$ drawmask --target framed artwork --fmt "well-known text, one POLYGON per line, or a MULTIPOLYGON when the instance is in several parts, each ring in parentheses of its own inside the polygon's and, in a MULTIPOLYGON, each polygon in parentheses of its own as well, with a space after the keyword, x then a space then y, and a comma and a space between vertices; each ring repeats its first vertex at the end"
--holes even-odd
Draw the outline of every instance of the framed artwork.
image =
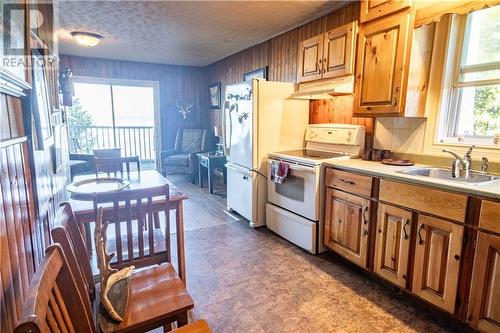
POLYGON ((243 74, 244 81, 250 81, 254 78, 262 78, 266 80, 268 80, 268 66, 267 66, 251 71, 248 72, 243 74))
POLYGON ((216 82, 208 85, 209 91, 209 109, 220 109, 221 107, 221 82, 216 82))
POLYGON ((6 93, 18 97, 24 95, 24 90, 32 87, 27 81, 25 48, 26 40, 26 20, 27 2, 10 2, 0 5, 0 22, 2 29, 0 33, 0 92, 6 93))
POLYGON ((53 144, 53 140, 52 129, 50 119, 50 104, 45 75, 43 54, 40 54, 37 49, 33 49, 32 53, 33 63, 32 69, 33 95, 33 112, 35 127, 34 135, 36 134, 38 149, 43 150, 49 147, 53 144))

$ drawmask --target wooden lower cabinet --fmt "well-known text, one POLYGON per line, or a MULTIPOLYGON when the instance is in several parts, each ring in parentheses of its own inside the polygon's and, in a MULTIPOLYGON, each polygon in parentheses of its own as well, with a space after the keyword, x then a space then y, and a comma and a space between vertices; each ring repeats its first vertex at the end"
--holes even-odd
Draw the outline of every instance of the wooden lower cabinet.
POLYGON ((479 232, 476 249, 471 290, 469 301, 468 316, 467 320, 470 325, 482 332, 500 332, 500 236, 491 235, 483 232, 479 232))
POLYGON ((369 200, 334 189, 328 188, 326 192, 326 201, 325 230, 324 241, 326 246, 354 263, 362 267, 366 267, 367 263, 368 247, 368 236, 370 212, 370 200, 369 200))
POLYGON ((412 292, 420 297, 437 306, 453 314, 455 310, 459 272, 463 242, 464 227, 447 221, 423 215, 419 215, 417 232, 416 236, 415 253, 412 286, 412 292))
POLYGON ((374 272, 400 287, 405 288, 407 283, 407 275, 409 260, 410 239, 413 221, 412 220, 412 212, 384 204, 380 204, 378 210, 378 216, 376 232, 374 267, 374 272))

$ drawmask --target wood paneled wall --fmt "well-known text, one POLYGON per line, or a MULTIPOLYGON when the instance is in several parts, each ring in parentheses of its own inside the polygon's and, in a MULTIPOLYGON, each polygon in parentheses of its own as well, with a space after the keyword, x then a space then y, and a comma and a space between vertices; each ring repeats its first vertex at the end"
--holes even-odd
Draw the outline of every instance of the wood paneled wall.
POLYGON ((153 81, 159 82, 160 116, 162 143, 162 149, 173 147, 177 128, 193 128, 208 127, 207 92, 204 69, 200 67, 179 66, 122 61, 81 57, 62 55, 60 59, 60 70, 70 68, 74 76, 84 76, 119 79, 153 81), (186 120, 182 116, 177 110, 176 103, 183 104, 190 103, 194 104, 192 111, 188 115, 186 120))
MULTIPOLYGON (((206 67, 207 83, 220 81, 224 92, 224 85, 242 81, 244 73, 264 66, 268 66, 270 81, 296 82, 296 76, 298 64, 298 43, 303 40, 325 32, 347 23, 358 20, 359 16, 359 3, 355 2, 292 30, 284 33, 264 42, 239 52, 206 67)), ((335 122, 359 124, 365 125, 367 132, 368 146, 370 144, 373 133, 373 119, 352 117, 353 97, 348 96, 326 101, 310 101, 310 123, 320 123, 335 122)), ((222 119, 219 111, 211 111, 210 124, 220 124, 222 119)))
POLYGON ((15 324, 22 314, 22 306, 27 294, 28 288, 36 266, 43 254, 44 247, 39 236, 40 231, 35 221, 35 213, 31 188, 31 178, 28 159, 28 146, 26 137, 15 139, 0 142, 0 273, 0 332, 12 332, 15 324))

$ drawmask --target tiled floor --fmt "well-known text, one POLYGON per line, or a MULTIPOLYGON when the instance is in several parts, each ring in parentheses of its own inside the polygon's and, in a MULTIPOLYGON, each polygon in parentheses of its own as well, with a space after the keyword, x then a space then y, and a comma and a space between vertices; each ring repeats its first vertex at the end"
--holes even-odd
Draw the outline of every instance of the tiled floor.
POLYGON ((456 332, 460 327, 445 327, 442 316, 409 297, 397 293, 389 286, 362 274, 356 269, 329 253, 313 257, 264 228, 252 229, 243 221, 221 218, 228 215, 219 211, 225 207, 224 197, 205 195, 206 191, 183 183, 182 179, 175 178, 174 182, 188 191, 192 201, 186 202, 186 218, 187 230, 185 234, 188 289, 195 300, 195 308, 192 312, 191 319, 206 319, 214 332, 319 332, 456 332))

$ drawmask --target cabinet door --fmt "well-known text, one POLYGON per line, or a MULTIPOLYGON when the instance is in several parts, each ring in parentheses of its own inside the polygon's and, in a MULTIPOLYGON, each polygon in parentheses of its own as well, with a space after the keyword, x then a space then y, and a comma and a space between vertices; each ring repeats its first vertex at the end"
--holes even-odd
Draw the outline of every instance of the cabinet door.
POLYGON ((368 240, 369 221, 370 209, 370 201, 366 199, 335 190, 328 187, 326 197, 325 232, 324 237, 325 245, 342 256, 362 267, 366 267, 367 262, 368 240))
POLYGON ((324 38, 324 47, 323 70, 323 78, 330 78, 354 74, 354 59, 357 34, 357 22, 353 22, 348 24, 344 25, 325 33, 324 38))
POLYGON ((464 227, 447 221, 422 215, 419 215, 415 249, 415 255, 412 292, 435 305, 453 314, 455 310, 456 297, 463 240, 464 227))
POLYGON ((409 253, 410 236, 412 228, 412 212, 384 204, 379 204, 378 213, 374 270, 377 274, 397 285, 403 288, 406 287, 409 253))
POLYGON ((362 0, 360 7, 360 21, 363 23, 395 12, 410 6, 411 4, 411 0, 362 0))
POLYGON ((473 274, 467 319, 471 326, 482 332, 500 332, 500 237, 485 233, 479 232, 474 264, 473 274))
POLYGON ((320 79, 322 74, 323 48, 323 35, 319 35, 303 41, 299 45, 299 58, 298 75, 297 79, 299 83, 300 82, 315 80, 320 79))
POLYGON ((355 95, 354 102, 354 113, 362 116, 391 115, 403 114, 404 110, 408 73, 409 54, 413 27, 414 15, 412 11, 407 10, 399 14, 389 16, 360 26, 359 30, 360 42, 357 55, 355 95))

